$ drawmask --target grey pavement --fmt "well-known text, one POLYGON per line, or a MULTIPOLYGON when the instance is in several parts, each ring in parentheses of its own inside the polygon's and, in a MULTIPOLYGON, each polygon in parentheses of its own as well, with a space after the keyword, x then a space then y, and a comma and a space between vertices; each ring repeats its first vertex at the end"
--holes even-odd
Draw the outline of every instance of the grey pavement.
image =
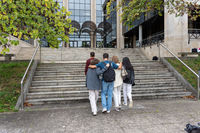
POLYGON ((0 133, 185 133, 184 128, 187 123, 196 124, 200 121, 200 101, 189 100, 181 99, 183 100, 158 100, 134 101, 134 109, 129 109, 124 107, 122 111, 118 112, 112 110, 110 114, 103 114, 99 111, 97 116, 92 116, 90 109, 89 103, 76 103, 68 105, 61 105, 50 109, 48 108, 38 108, 38 110, 21 111, 16 113, 4 113, 0 114, 0 133))

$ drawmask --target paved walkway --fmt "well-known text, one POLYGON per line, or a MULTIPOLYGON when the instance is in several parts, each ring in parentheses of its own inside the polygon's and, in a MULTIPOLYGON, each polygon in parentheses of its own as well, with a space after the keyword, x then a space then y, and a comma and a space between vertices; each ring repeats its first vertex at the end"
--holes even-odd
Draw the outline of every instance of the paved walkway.
POLYGON ((0 114, 0 133, 74 133, 138 133, 185 133, 184 128, 187 123, 196 124, 200 121, 200 102, 195 101, 191 100, 150 100, 146 101, 134 101, 134 108, 132 109, 123 108, 122 112, 117 112, 113 110, 110 114, 102 114, 100 111, 97 116, 94 117, 90 112, 89 103, 77 104, 70 108, 68 104, 63 108, 48 109, 36 111, 27 111, 15 113, 6 113, 0 114))

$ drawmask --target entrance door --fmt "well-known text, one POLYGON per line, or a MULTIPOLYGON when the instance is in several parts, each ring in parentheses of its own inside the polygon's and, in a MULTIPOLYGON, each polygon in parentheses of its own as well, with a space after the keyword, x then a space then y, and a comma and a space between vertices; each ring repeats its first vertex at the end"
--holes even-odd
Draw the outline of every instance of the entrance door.
POLYGON ((78 47, 78 41, 70 41, 70 42, 69 45, 70 43, 69 47, 78 47))
POLYGON ((82 47, 89 48, 90 48, 91 44, 91 42, 89 41, 82 41, 82 47))

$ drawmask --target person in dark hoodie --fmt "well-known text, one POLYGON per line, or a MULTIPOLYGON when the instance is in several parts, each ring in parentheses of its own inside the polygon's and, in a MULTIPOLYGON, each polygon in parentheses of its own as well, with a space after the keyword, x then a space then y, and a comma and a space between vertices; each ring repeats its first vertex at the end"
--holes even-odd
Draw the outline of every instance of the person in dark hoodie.
MULTIPOLYGON (((106 71, 109 66, 109 64, 107 64, 104 68, 100 69, 102 68, 88 68, 88 69, 86 77, 86 83, 87 87, 89 90, 89 98, 92 112, 95 117, 97 114, 97 104, 99 92, 99 89, 101 89, 101 84, 102 84, 100 79, 99 76, 101 74, 106 71)), ((91 59, 90 65, 95 65, 99 63, 99 60, 95 58, 92 61, 91 59)))

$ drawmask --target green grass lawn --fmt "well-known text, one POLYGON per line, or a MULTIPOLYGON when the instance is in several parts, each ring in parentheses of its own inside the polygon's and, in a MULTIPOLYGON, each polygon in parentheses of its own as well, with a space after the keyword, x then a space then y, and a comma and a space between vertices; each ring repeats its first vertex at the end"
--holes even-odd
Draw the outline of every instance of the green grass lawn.
MULTIPOLYGON (((172 66, 175 67, 176 70, 181 74, 182 74, 185 79, 195 88, 197 88, 197 77, 188 69, 184 66, 183 66, 181 62, 174 58, 167 58, 168 62, 171 63, 172 66)), ((181 60, 185 63, 191 68, 198 74, 198 72, 200 69, 200 57, 196 58, 182 58, 181 60)))
POLYGON ((28 66, 28 62, 12 62, 6 63, 0 62, 0 112, 5 112, 16 111, 15 108, 16 103, 20 94, 20 82, 22 78, 26 68, 28 66))

